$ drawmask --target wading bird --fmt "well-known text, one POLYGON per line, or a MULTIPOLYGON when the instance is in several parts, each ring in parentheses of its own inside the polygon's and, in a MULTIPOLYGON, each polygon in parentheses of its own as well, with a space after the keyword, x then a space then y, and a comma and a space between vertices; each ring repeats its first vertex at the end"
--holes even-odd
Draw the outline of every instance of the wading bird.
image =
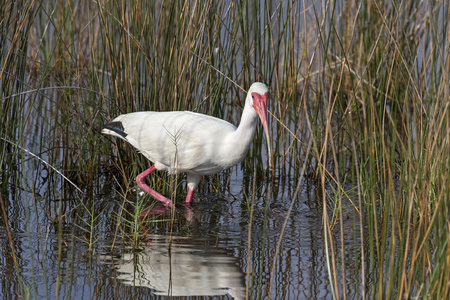
POLYGON ((237 128, 228 122, 211 116, 187 111, 159 112, 148 111, 125 114, 119 116, 104 126, 102 133, 118 137, 128 142, 138 150, 148 159, 155 164, 137 176, 136 181, 140 188, 168 206, 172 206, 172 201, 149 187, 145 182, 145 178, 157 169, 167 171, 171 174, 186 173, 188 190, 186 204, 190 205, 195 190, 203 175, 212 175, 236 165, 243 160, 249 148, 255 133, 258 116, 261 120, 266 136, 268 147, 269 163, 271 163, 271 151, 267 117, 268 88, 265 84, 257 82, 252 84, 248 92, 240 124, 237 128))

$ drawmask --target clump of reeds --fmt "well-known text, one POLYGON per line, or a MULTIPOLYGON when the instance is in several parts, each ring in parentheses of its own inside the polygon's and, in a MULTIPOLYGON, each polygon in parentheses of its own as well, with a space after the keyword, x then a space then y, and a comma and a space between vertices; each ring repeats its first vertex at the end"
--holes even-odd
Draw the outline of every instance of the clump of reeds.
MULTIPOLYGON (((246 90, 253 81, 263 81, 271 87, 272 142, 275 152, 273 172, 264 174, 268 182, 273 176, 299 178, 302 172, 315 179, 321 190, 321 203, 330 284, 335 298, 345 297, 348 286, 346 265, 355 262, 360 266, 360 282, 351 289, 361 297, 398 298, 448 298, 450 214, 449 199, 449 81, 450 67, 448 56, 449 9, 446 3, 380 1, 359 3, 340 1, 313 3, 308 8, 297 2, 203 1, 112 1, 44 2, 7 0, 0 7, 0 96, 2 100, 0 115, 0 175, 3 210, 19 214, 28 204, 30 190, 36 191, 48 202, 58 201, 58 205, 47 205, 45 220, 62 230, 73 221, 86 232, 73 231, 92 250, 101 230, 123 234, 136 244, 139 238, 139 216, 147 203, 139 202, 126 213, 114 214, 113 225, 99 225, 99 217, 106 210, 95 203, 112 190, 119 190, 125 198, 134 192, 134 176, 149 166, 149 162, 127 144, 101 136, 101 126, 118 114, 141 110, 191 110, 216 116, 238 124, 244 97, 238 86, 246 90), (343 228, 344 217, 354 215, 360 246, 359 257, 346 257, 343 228), (41 157, 47 163, 35 162, 23 149, 41 157), (73 184, 49 168, 47 164, 62 172, 73 184)), ((241 167, 246 175, 259 176, 267 163, 262 135, 258 132, 255 142, 241 167)), ((149 183, 164 194, 184 195, 185 187, 162 173, 149 183)), ((225 187, 230 173, 210 177, 202 189, 225 187)), ((61 232, 59 247, 63 245, 61 232)))
POLYGON ((448 74, 450 70, 447 56, 443 54, 448 47, 444 38, 449 26, 444 20, 450 11, 444 6, 416 6, 410 2, 389 8, 389 2, 347 5, 341 8, 329 6, 330 27, 322 32, 316 53, 322 57, 322 77, 316 90, 322 99, 314 105, 323 106, 319 111, 322 116, 315 125, 320 134, 315 148, 318 175, 322 183, 324 208, 331 201, 335 203, 329 214, 324 214, 324 228, 329 234, 330 280, 334 288, 334 297, 339 298, 346 295, 346 263, 356 257, 346 258, 343 233, 343 205, 346 201, 345 185, 350 184, 357 188, 357 197, 350 200, 359 217, 361 247, 359 263, 361 267, 361 296, 376 295, 389 298, 428 297, 448 297, 449 274, 445 270, 448 266, 448 234, 449 162, 447 154, 449 150, 448 74), (335 194, 327 192, 325 182, 336 183, 335 194), (430 21, 429 16, 439 11, 440 18, 430 21), (370 283, 366 280, 369 274, 372 279, 370 283), (336 215, 339 221, 333 222, 336 215))

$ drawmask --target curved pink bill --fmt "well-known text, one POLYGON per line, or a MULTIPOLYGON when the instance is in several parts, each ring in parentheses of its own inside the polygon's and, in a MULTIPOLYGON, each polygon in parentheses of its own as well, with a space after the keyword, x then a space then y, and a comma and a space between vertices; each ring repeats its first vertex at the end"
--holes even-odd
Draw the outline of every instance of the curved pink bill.
POLYGON ((267 115, 267 108, 268 92, 267 92, 263 95, 261 95, 257 93, 252 93, 253 97, 253 106, 260 118, 265 132, 266 138, 266 142, 268 147, 269 165, 270 168, 273 168, 272 161, 272 150, 271 143, 268 126, 267 115))

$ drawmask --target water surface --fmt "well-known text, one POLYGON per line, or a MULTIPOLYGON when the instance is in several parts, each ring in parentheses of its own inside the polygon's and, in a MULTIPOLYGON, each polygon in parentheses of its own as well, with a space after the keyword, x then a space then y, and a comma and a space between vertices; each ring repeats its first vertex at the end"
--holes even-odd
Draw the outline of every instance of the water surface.
MULTIPOLYGON (((29 197, 29 207, 22 207, 17 211, 10 211, 9 216, 18 272, 15 266, 5 227, 1 227, 2 252, 1 284, 0 293, 8 298, 14 298, 20 295, 38 299, 44 298, 91 299, 165 298, 169 296, 205 297, 201 299, 245 299, 247 292, 250 299, 264 298, 277 299, 328 299, 332 297, 328 276, 320 202, 316 188, 311 179, 305 179, 289 217, 288 210, 296 183, 288 180, 283 182, 258 180, 252 219, 250 214, 251 196, 246 189, 250 179, 244 178, 237 168, 232 173, 229 187, 223 192, 198 192, 192 208, 178 207, 174 214, 158 205, 149 211, 148 219, 157 220, 139 228, 140 238, 138 245, 134 247, 129 232, 124 232, 122 225, 117 226, 118 214, 123 213, 122 207, 129 209, 130 205, 123 206, 123 198, 103 196, 94 204, 100 212, 94 231, 96 241, 91 252, 86 241, 90 235, 81 229, 79 218, 89 221, 83 208, 75 205, 75 199, 48 203, 40 202, 38 198, 29 197), (61 209, 67 210, 63 223, 51 219, 51 214, 61 209), (287 217, 286 227, 277 251, 281 230, 287 217), (63 231, 56 230, 63 225, 63 231), (20 292, 25 290, 28 294, 24 295, 20 292)), ((358 257, 358 235, 352 215, 345 222, 345 241, 348 294, 351 295, 358 284, 359 268, 352 257, 358 257)), ((131 203, 139 196, 135 193, 128 196, 131 203)), ((145 195, 145 203, 152 203, 151 199, 145 195)), ((184 201, 181 194, 178 201, 184 201)))

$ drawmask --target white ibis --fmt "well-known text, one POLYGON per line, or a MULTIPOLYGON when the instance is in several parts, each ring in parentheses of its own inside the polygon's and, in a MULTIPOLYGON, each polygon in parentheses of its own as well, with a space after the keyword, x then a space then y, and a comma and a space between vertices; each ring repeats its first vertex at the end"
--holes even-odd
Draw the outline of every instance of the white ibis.
MULTIPOLYGON (((194 193, 203 175, 212 175, 236 165, 243 160, 253 139, 256 127, 258 114, 264 128, 268 146, 270 143, 267 116, 268 87, 264 84, 257 82, 252 84, 248 92, 240 124, 237 128, 228 122, 211 116, 187 111, 159 112, 148 111, 144 112, 137 112, 121 115, 105 126, 102 133, 118 137, 128 142, 138 150, 148 159, 155 164, 137 176, 136 181, 140 188, 168 206, 172 206, 172 201, 149 187, 145 182, 145 178, 156 170, 165 170, 171 174, 186 173, 188 189, 186 204, 190 204, 194 193)), ((271 146, 268 151, 270 163, 271 146)))

